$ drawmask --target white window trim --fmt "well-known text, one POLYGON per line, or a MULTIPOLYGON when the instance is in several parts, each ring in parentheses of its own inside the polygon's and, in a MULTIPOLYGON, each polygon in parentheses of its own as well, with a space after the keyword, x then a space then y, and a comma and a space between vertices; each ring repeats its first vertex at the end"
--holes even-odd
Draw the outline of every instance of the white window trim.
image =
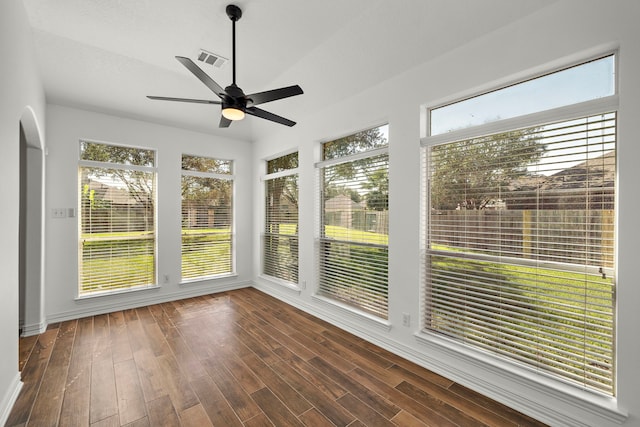
POLYGON ((238 277, 238 274, 235 272, 228 273, 223 273, 215 275, 201 276, 201 277, 186 279, 181 280, 178 284, 182 286, 188 286, 194 284, 205 282, 212 280, 224 279, 232 277, 238 277))
MULTIPOLYGON (((292 282, 287 281, 276 277, 267 275, 262 273, 257 276, 261 279, 278 285, 289 289, 295 291, 300 295, 302 288, 299 284, 292 282)), ((263 266, 264 260, 262 256, 262 258, 261 270, 263 266)))
POLYGON ((132 171, 145 172, 157 172, 157 166, 145 166, 131 165, 109 162, 100 162, 88 160, 79 160, 78 165, 81 167, 89 167, 109 169, 115 169, 132 171))
POLYGON ((134 287, 127 289, 121 289, 110 291, 97 292, 92 294, 81 295, 77 295, 74 299, 76 301, 80 301, 90 299, 116 295, 133 293, 161 289, 161 285, 156 284, 148 286, 134 287))
POLYGON ((356 307, 345 304, 338 300, 331 299, 319 294, 312 294, 312 299, 334 309, 337 309, 343 313, 358 320, 365 320, 371 326, 373 326, 385 332, 389 332, 392 327, 392 323, 388 320, 383 319, 379 317, 359 309, 356 307))
POLYGON ((262 182, 283 177, 299 174, 300 169, 298 166, 298 168, 283 170, 284 171, 275 172, 270 174, 266 174, 261 176, 260 179, 262 182))
POLYGON ((181 176, 190 176, 202 178, 210 178, 226 180, 235 180, 235 174, 226 174, 207 172, 194 171, 182 170, 181 176))
POLYGON ((389 149, 388 146, 373 149, 366 151, 346 156, 325 160, 315 163, 314 167, 317 169, 323 168, 331 166, 355 161, 387 154, 389 153, 389 149))

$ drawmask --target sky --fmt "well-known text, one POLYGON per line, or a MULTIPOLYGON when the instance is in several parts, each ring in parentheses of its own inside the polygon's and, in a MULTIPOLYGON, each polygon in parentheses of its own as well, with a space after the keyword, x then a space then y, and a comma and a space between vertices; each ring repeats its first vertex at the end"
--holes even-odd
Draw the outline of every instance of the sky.
POLYGON ((613 95, 615 91, 614 55, 609 56, 520 83, 431 110, 430 123, 431 136, 499 120, 510 118, 613 95))

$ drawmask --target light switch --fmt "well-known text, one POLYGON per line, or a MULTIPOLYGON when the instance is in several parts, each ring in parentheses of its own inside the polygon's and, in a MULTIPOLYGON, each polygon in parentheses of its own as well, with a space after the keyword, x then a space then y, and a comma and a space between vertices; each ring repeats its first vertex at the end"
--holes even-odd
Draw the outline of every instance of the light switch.
POLYGON ((67 214, 67 209, 63 208, 53 208, 52 211, 52 217, 55 218, 66 218, 67 214))

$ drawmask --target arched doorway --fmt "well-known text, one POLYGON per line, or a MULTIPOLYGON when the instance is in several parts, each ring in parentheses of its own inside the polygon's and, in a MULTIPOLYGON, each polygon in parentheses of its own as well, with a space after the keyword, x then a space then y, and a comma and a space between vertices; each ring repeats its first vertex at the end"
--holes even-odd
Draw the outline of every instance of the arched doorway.
POLYGON ((32 107, 26 107, 20 119, 20 203, 19 226, 19 284, 20 288, 19 297, 19 320, 20 334, 24 336, 38 334, 45 331, 46 325, 44 310, 44 283, 43 279, 44 253, 44 147, 39 125, 32 107))

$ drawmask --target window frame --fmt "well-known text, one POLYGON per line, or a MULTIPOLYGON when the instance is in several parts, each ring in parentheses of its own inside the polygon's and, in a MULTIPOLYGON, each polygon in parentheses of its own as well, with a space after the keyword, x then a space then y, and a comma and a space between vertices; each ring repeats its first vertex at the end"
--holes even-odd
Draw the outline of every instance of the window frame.
POLYGON ((265 172, 260 178, 263 192, 262 193, 263 208, 262 223, 263 224, 260 235, 260 272, 259 277, 289 288, 297 291, 301 290, 300 284, 299 257, 300 252, 299 245, 299 239, 300 235, 299 230, 299 213, 300 209, 298 196, 298 207, 296 227, 298 231, 295 235, 298 247, 296 271, 297 281, 295 282, 265 273, 266 256, 265 245, 267 221, 268 209, 266 205, 266 200, 268 193, 266 186, 269 181, 286 177, 295 176, 299 188, 300 160, 300 154, 299 149, 295 148, 277 154, 264 159, 263 163, 265 172), (286 169, 270 173, 268 171, 268 162, 297 153, 297 164, 299 165, 294 168, 286 169))
MULTIPOLYGON (((434 345, 464 360, 479 364, 490 371, 512 373, 518 381, 533 384, 542 384, 557 389, 566 390, 569 394, 577 395, 589 400, 595 395, 607 399, 616 398, 616 378, 615 369, 613 376, 612 395, 579 385, 569 381, 522 364, 503 356, 493 354, 428 329, 427 320, 427 304, 425 300, 429 286, 427 268, 427 256, 429 249, 429 214, 431 204, 428 177, 428 161, 427 154, 429 147, 549 124, 613 112, 619 114, 618 69, 619 52, 609 51, 542 72, 489 90, 478 91, 470 95, 423 107, 421 148, 421 253, 420 326, 415 335, 418 341, 426 345, 434 345), (613 55, 614 75, 613 94, 604 97, 468 127, 434 135, 429 134, 431 127, 431 110, 496 91, 511 86, 583 64, 613 55)), ((615 327, 617 320, 615 316, 616 294, 614 289, 614 308, 613 357, 612 364, 616 364, 616 354, 615 327)), ((616 190, 614 219, 617 225, 619 212, 618 207, 619 201, 617 196, 618 182, 616 178, 616 190)), ((615 226, 613 248, 617 254, 618 242, 618 227, 615 226)), ((612 271, 617 270, 617 255, 612 271)), ((615 289, 618 285, 616 278, 615 289)))
MULTIPOLYGON (((612 56, 614 73, 613 80, 613 95, 618 94, 618 81, 616 71, 618 68, 618 51, 610 51, 582 58, 568 63, 563 63, 554 67, 544 67, 536 72, 527 75, 521 78, 517 78, 503 83, 491 84, 486 88, 479 90, 473 90, 469 93, 460 96, 453 99, 446 99, 442 101, 434 103, 434 105, 425 107, 423 136, 430 137, 435 137, 443 135, 447 135, 453 132, 475 129, 484 125, 480 124, 475 124, 456 127, 452 130, 444 131, 433 134, 431 124, 433 111, 441 109, 502 91, 523 84, 538 80, 548 76, 560 75, 563 71, 568 71, 612 56)), ((557 107, 539 109, 525 114, 521 114, 503 119, 498 118, 489 120, 487 123, 493 123, 527 116, 546 111, 558 110, 564 107, 576 106, 582 104, 586 105, 609 97, 605 96, 603 97, 596 97, 589 100, 561 105, 557 107)))
POLYGON ((231 181, 231 212, 230 241, 231 250, 229 255, 231 267, 230 271, 217 274, 210 274, 185 278, 183 275, 183 259, 182 252, 184 248, 183 246, 182 209, 182 196, 180 199, 180 235, 180 247, 181 251, 180 258, 180 284, 191 284, 213 279, 224 278, 237 275, 236 268, 236 221, 235 208, 236 200, 235 169, 235 161, 232 159, 227 159, 187 153, 181 153, 180 181, 182 190, 182 181, 185 176, 189 176, 197 178, 203 178, 218 179, 227 181, 231 181), (188 170, 182 168, 182 160, 184 156, 214 160, 225 162, 229 162, 229 173, 211 172, 188 170))
POLYGON ((76 289, 76 300, 90 299, 113 295, 144 291, 151 289, 156 289, 160 287, 158 277, 158 217, 157 213, 158 202, 157 179, 158 181, 157 149, 147 147, 80 138, 78 142, 78 161, 77 165, 78 179, 78 207, 77 211, 78 249, 78 283, 76 289), (153 279, 151 283, 127 287, 120 287, 103 291, 87 292, 81 292, 82 282, 83 248, 82 250, 83 234, 82 230, 83 216, 82 198, 80 194, 82 190, 82 168, 111 169, 148 173, 152 173, 153 183, 153 259, 153 279), (153 166, 145 166, 122 163, 87 160, 82 158, 82 143, 94 144, 153 152, 153 166))
MULTIPOLYGON (((387 273, 386 310, 384 316, 356 305, 325 295, 321 289, 323 242, 334 242, 372 248, 382 246, 368 243, 360 243, 350 240, 328 239, 323 235, 324 231, 324 186, 323 177, 325 168, 365 159, 386 156, 387 168, 387 180, 389 176, 389 139, 387 134, 387 140, 385 145, 369 149, 344 156, 324 159, 324 145, 365 131, 387 127, 388 132, 389 123, 376 125, 332 139, 319 142, 319 151, 321 160, 314 164, 316 175, 317 189, 316 194, 317 200, 315 236, 316 258, 318 275, 316 288, 313 297, 316 300, 334 307, 340 308, 352 314, 356 314, 363 319, 370 321, 371 325, 381 328, 388 331, 392 327, 389 318, 389 284, 388 275, 389 267, 388 256, 389 244, 383 245, 387 252, 387 261, 386 265, 387 273)), ((389 206, 386 211, 389 212, 389 206)))

